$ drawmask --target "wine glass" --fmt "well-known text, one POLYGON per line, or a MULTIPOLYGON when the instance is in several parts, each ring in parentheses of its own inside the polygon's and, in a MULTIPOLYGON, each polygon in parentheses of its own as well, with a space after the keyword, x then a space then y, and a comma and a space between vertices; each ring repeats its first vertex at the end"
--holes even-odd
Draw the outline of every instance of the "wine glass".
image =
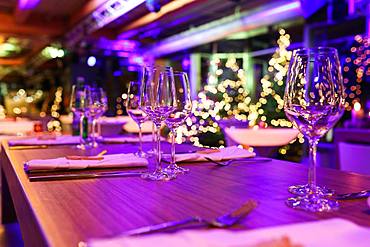
POLYGON ((92 143, 90 144, 94 147, 98 147, 98 144, 96 140, 96 129, 97 119, 102 116, 107 109, 107 98, 106 94, 102 88, 93 87, 89 87, 86 91, 86 103, 85 107, 86 115, 90 118, 92 119, 91 138, 92 143))
POLYGON ((171 67, 148 66, 143 68, 141 91, 140 104, 141 109, 148 115, 151 120, 155 123, 157 132, 156 138, 155 161, 156 166, 155 171, 151 173, 149 172, 143 175, 143 178, 151 180, 167 180, 173 178, 163 171, 161 161, 160 129, 161 125, 172 111, 172 97, 174 93, 174 89, 173 84, 174 84, 173 71, 171 67))
POLYGON ((145 157, 147 156, 145 152, 143 152, 142 145, 142 125, 148 118, 147 114, 140 108, 141 83, 136 81, 131 81, 129 85, 128 92, 128 97, 126 101, 126 109, 128 114, 137 124, 139 128, 139 149, 136 155, 140 157, 145 157))
POLYGON ((329 47, 320 47, 309 49, 301 49, 294 51, 289 67, 287 81, 284 98, 284 105, 285 113, 288 118, 301 133, 308 139, 309 145, 309 168, 307 192, 302 196, 287 199, 287 205, 294 208, 299 208, 307 211, 316 212, 330 211, 334 209, 338 208, 338 202, 323 194, 316 184, 316 151, 319 140, 328 130, 332 128, 342 115, 344 110, 344 87, 342 81, 342 75, 337 50, 329 47))
POLYGON ((173 109, 166 119, 165 122, 168 127, 171 131, 171 161, 169 165, 165 170, 170 176, 175 176, 178 174, 182 174, 189 171, 189 169, 181 167, 176 164, 175 153, 175 141, 176 131, 178 127, 182 125, 190 114, 192 109, 192 103, 190 94, 190 90, 188 77, 185 72, 174 72, 174 82, 175 92, 172 97, 173 97, 172 103, 173 109))
MULTIPOLYGON (((102 138, 101 133, 101 121, 99 120, 104 114, 108 109, 108 99, 107 94, 102 88, 98 89, 101 90, 101 98, 102 104, 100 105, 102 110, 98 116, 96 118, 94 123, 93 121, 93 128, 95 131, 97 126, 97 131, 95 135, 96 135, 97 139, 98 139, 102 138)), ((95 143, 97 143, 96 141, 95 143)))
POLYGON ((71 98, 70 103, 70 107, 71 111, 75 113, 76 116, 79 116, 79 120, 80 124, 79 123, 80 129, 80 144, 76 146, 78 147, 76 148, 83 149, 84 149, 85 142, 84 139, 84 127, 83 122, 85 119, 85 114, 84 116, 85 111, 86 91, 87 86, 82 82, 80 80, 80 82, 72 86, 71 98))

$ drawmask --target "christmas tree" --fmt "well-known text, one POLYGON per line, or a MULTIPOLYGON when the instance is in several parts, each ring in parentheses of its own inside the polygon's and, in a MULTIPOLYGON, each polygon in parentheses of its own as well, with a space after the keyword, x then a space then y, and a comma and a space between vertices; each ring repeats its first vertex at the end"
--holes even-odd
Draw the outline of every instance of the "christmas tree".
POLYGON ((257 124, 261 121, 264 122, 268 125, 286 127, 292 127, 292 124, 286 120, 283 108, 284 104, 283 95, 284 95, 285 83, 287 73, 292 52, 287 50, 290 44, 290 35, 285 33, 285 29, 280 29, 279 32, 280 36, 277 41, 278 46, 268 63, 269 64, 267 73, 261 80, 262 91, 259 96, 257 103, 251 106, 251 112, 248 118, 251 126, 257 124))
MULTIPOLYGON (((179 129, 179 133, 188 137, 196 145, 219 146, 225 144, 219 124, 225 119, 233 119, 241 121, 248 121, 250 126, 259 125, 265 127, 269 126, 292 127, 292 123, 286 119, 285 114, 283 109, 284 105, 283 97, 284 93, 286 77, 292 52, 287 50, 290 44, 290 35, 286 34, 284 29, 279 29, 280 38, 277 41, 278 47, 270 60, 267 73, 261 80, 262 91, 260 94, 256 103, 252 104, 249 93, 244 87, 246 80, 245 71, 239 67, 237 60, 231 54, 224 64, 218 57, 210 61, 210 71, 208 79, 208 83, 198 95, 199 98, 193 102, 195 111, 193 116, 187 120, 187 125, 179 129)), ((303 136, 299 134, 299 142, 303 143, 303 136)), ((286 152, 286 147, 280 150, 286 152)))
POLYGON ((251 99, 248 92, 244 87, 246 80, 244 69, 240 69, 236 59, 231 55, 224 64, 218 57, 210 61, 211 69, 209 74, 208 83, 198 95, 198 99, 193 102, 194 108, 193 116, 187 120, 187 125, 179 129, 180 135, 188 136, 195 145, 216 146, 222 146, 225 144, 223 134, 220 129, 219 122, 226 119, 236 119, 241 121, 246 120, 249 113, 249 106, 251 99))

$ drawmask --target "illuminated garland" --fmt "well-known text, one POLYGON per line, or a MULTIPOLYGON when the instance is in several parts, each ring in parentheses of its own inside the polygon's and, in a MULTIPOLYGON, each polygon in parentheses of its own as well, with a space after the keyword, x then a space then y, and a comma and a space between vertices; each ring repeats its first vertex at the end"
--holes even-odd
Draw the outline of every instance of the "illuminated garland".
POLYGON ((352 110, 353 104, 360 101, 360 97, 363 91, 363 87, 362 86, 363 82, 370 82, 370 37, 364 37, 360 35, 356 35, 354 39, 354 44, 351 46, 350 51, 351 52, 349 56, 345 58, 345 62, 343 67, 343 71, 344 83, 346 90, 345 94, 346 100, 346 110, 348 111, 352 110))
POLYGON ((6 111, 3 105, 0 105, 0 119, 5 119, 6 117, 6 111))
POLYGON ((62 95, 63 89, 62 87, 58 87, 55 93, 55 98, 52 106, 51 107, 51 116, 54 118, 48 122, 47 125, 48 131, 50 131, 61 132, 62 130, 61 123, 59 119, 60 117, 59 109, 60 111, 60 105, 62 101, 62 95))

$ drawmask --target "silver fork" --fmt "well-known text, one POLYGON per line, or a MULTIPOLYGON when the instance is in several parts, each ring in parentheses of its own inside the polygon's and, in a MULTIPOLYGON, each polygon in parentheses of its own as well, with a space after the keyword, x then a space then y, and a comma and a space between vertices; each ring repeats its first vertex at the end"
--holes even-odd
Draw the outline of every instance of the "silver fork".
POLYGON ((231 163, 236 161, 243 162, 251 163, 258 162, 269 162, 273 160, 270 158, 265 158, 261 157, 255 158, 249 158, 235 159, 231 159, 224 162, 216 161, 208 157, 204 157, 207 161, 211 162, 220 166, 227 166, 231 164, 231 163))
POLYGON ((195 216, 191 217, 178 221, 172 221, 154 225, 147 226, 131 230, 123 233, 124 236, 128 236, 144 234, 158 231, 163 230, 170 228, 182 226, 186 225, 190 223, 201 223, 207 226, 212 227, 222 228, 229 227, 237 223, 242 219, 248 215, 253 209, 257 207, 257 202, 254 200, 249 200, 238 208, 229 213, 218 217, 212 220, 206 220, 200 217, 195 216))

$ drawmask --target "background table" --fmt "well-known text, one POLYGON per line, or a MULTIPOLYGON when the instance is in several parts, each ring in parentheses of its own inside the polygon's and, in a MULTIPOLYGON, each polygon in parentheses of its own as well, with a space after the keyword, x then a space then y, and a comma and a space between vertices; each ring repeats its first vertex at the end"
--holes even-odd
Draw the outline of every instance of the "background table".
MULTIPOLYGON (((315 214, 292 209, 285 206, 285 201, 290 195, 287 191, 288 185, 305 183, 307 179, 307 169, 299 164, 276 160, 267 163, 233 164, 227 167, 219 167, 209 163, 185 164, 190 170, 189 174, 183 175, 172 181, 164 182, 151 182, 135 177, 36 182, 30 182, 23 170, 24 161, 37 158, 51 158, 74 154, 79 154, 83 152, 71 147, 62 146, 45 149, 23 150, 9 150, 5 142, 1 155, 2 173, 2 194, 6 195, 8 186, 22 232, 25 244, 29 246, 76 246, 78 242, 95 237, 109 237, 134 228, 184 218, 191 215, 212 218, 224 213, 250 199, 256 199, 260 205, 236 228, 249 229, 297 222, 317 220, 335 217, 341 217, 366 226, 370 226, 370 212, 365 200, 360 200, 341 202, 341 207, 337 212, 315 214)), ((322 168, 318 168, 318 183, 327 185, 340 193, 357 191, 370 188, 370 177, 322 168)), ((126 144, 104 145, 91 153, 97 153, 104 149, 108 149, 109 153, 131 152, 136 150, 136 145, 126 144)), ((9 207, 4 207, 3 212, 3 220, 9 219, 9 207)), ((189 146, 180 146, 180 151, 189 150, 189 146)), ((168 152, 169 145, 165 144, 165 152, 168 152)), ((8 205, 9 201, 3 201, 3 205, 8 205)), ((150 147, 147 143, 145 149, 150 147)))

